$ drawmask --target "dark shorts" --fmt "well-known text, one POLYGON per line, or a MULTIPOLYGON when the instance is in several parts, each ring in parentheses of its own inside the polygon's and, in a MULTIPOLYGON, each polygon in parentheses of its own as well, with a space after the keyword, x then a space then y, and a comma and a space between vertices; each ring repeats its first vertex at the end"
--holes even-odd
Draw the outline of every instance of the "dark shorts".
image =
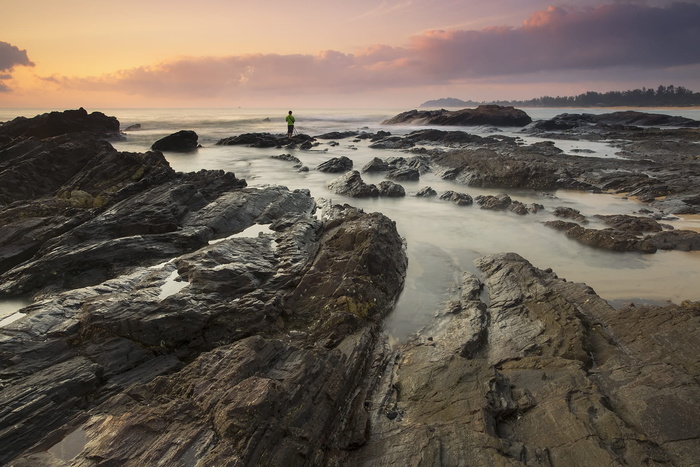
POLYGON ((294 125, 288 125, 288 133, 293 133, 294 129, 294 125))

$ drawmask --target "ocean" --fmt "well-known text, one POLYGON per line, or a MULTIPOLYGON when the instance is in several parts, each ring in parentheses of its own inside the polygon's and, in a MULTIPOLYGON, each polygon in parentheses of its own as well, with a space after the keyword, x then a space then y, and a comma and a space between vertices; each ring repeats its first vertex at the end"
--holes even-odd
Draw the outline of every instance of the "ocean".
MULTIPOLYGON (((386 322, 387 332, 396 339, 403 339, 429 322, 448 300, 463 271, 479 274, 472 262, 483 255, 501 252, 516 252, 540 269, 552 268, 558 276, 574 282, 584 282, 615 307, 625 303, 663 303, 669 301, 700 300, 700 252, 660 251, 654 254, 616 253, 597 250, 579 244, 541 223, 554 219, 550 212, 559 205, 577 209, 587 216, 598 214, 636 214, 644 205, 621 195, 595 194, 561 190, 551 193, 541 193, 528 190, 507 190, 508 196, 527 204, 535 202, 545 206, 546 211, 521 217, 513 213, 482 210, 477 206, 461 207, 437 198, 419 198, 411 195, 428 185, 439 193, 449 190, 467 193, 474 197, 481 194, 497 195, 505 190, 475 188, 444 180, 431 173, 424 174, 419 182, 401 182, 408 195, 404 198, 355 199, 329 193, 324 184, 338 176, 312 170, 319 164, 333 157, 348 156, 358 171, 374 157, 403 156, 401 151, 370 149, 368 141, 354 142, 351 138, 337 140, 339 145, 333 146, 326 140, 312 150, 260 149, 235 146, 216 146, 221 138, 252 132, 286 133, 285 117, 288 110, 295 112, 297 132, 315 136, 332 131, 363 130, 373 132, 380 130, 402 135, 426 127, 382 126, 381 121, 409 109, 94 109, 118 118, 126 138, 112 143, 119 151, 146 152, 156 140, 180 130, 197 131, 202 148, 191 154, 164 153, 174 170, 187 172, 209 169, 231 171, 251 185, 282 185, 292 189, 307 188, 315 198, 350 204, 371 212, 382 212, 396 222, 399 231, 406 241, 409 263, 405 287, 395 310, 386 322), (298 157, 310 170, 302 173, 290 163, 269 157, 284 153, 298 157), (136 123, 140 129, 125 130, 136 123)), ((593 157, 616 158, 615 149, 603 143, 555 140, 555 145, 570 155, 574 149, 590 149, 593 157)), ((581 109, 523 108, 534 120, 545 119, 563 113, 606 113, 620 109, 581 109)), ((682 116, 700 120, 700 108, 637 109, 643 111, 682 116)), ((700 230, 700 215, 663 221, 677 228, 700 230)), ((46 111, 33 109, 0 109, 0 122, 18 116, 33 116, 46 111)), ((479 134, 489 134, 494 129, 485 127, 449 127, 479 134)), ((379 174, 362 174, 366 183, 379 183, 384 178, 379 174)), ((524 137, 516 129, 501 132, 523 138, 527 143, 537 142, 538 138, 524 137)), ((0 319, 7 314, 0 303, 0 319)), ((588 227, 601 227, 592 220, 588 227)))

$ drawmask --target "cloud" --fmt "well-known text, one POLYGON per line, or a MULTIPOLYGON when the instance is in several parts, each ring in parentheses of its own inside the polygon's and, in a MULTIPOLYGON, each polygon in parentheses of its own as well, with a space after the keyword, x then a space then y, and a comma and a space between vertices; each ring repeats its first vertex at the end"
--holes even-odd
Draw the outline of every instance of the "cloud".
POLYGON ((597 74, 608 77, 612 72, 640 78, 641 70, 672 73, 676 70, 698 69, 700 59, 700 5, 686 2, 657 7, 641 3, 620 2, 596 7, 551 7, 534 13, 518 27, 492 27, 479 30, 429 31, 411 38, 407 46, 401 47, 380 44, 352 54, 328 50, 314 54, 258 54, 222 57, 193 57, 121 71, 110 75, 89 78, 49 77, 63 86, 82 90, 117 91, 136 95, 211 99, 263 95, 308 95, 314 93, 352 93, 372 90, 458 83, 488 79, 526 81, 536 75, 567 76, 585 72, 589 78, 597 74))
POLYGON ((32 67, 36 65, 28 59, 26 50, 21 50, 9 43, 0 41, 0 72, 5 72, 0 75, 0 92, 10 92, 11 90, 2 80, 11 79, 11 75, 7 72, 13 71, 15 66, 28 66, 32 67))
POLYGON ((504 75, 555 70, 597 70, 621 66, 654 68, 700 64, 700 48, 695 45, 700 43, 700 6, 688 3, 675 3, 664 9, 628 3, 620 3, 592 8, 552 7, 532 14, 520 28, 490 28, 477 31, 431 31, 412 39, 413 50, 420 57, 426 72, 447 77, 504 75))

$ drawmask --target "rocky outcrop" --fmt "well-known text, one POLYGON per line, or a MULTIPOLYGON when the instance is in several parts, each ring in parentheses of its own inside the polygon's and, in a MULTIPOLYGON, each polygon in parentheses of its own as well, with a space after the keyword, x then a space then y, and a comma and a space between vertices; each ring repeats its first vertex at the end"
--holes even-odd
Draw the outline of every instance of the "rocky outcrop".
POLYGON ((360 174, 357 170, 353 170, 337 178, 328 182, 326 186, 332 193, 349 196, 354 198, 371 197, 379 196, 379 191, 375 185, 365 183, 360 174))
POLYGON ((346 172, 352 169, 353 165, 353 161, 345 156, 340 156, 342 157, 333 158, 322 163, 318 165, 317 170, 321 172, 330 173, 337 173, 346 172))
POLYGON ((507 210, 520 215, 525 215, 531 213, 536 213, 544 208, 541 204, 531 203, 529 206, 519 201, 511 199, 507 194, 503 193, 495 196, 489 195, 480 195, 475 198, 476 203, 483 209, 489 210, 502 211, 507 210))
POLYGON ((607 126, 644 126, 677 127, 696 128, 700 127, 700 121, 687 118, 667 115, 634 111, 620 111, 611 113, 599 114, 572 114, 566 113, 558 115, 550 119, 536 122, 532 126, 531 131, 551 131, 572 130, 578 128, 584 128, 594 126, 599 126, 603 128, 607 126))
POLYGON ((459 206, 471 206, 473 203, 473 198, 469 194, 448 190, 440 195, 439 199, 444 200, 450 201, 459 206))
POLYGON ((189 130, 182 130, 157 140, 151 147, 152 150, 188 153, 197 150, 200 146, 198 143, 198 136, 196 132, 189 130))
POLYGON ((387 125, 398 124, 428 125, 470 126, 483 125, 506 126, 524 127, 533 121, 524 111, 510 107, 494 105, 480 105, 475 109, 464 109, 456 111, 440 110, 429 110, 423 111, 413 110, 404 112, 382 122, 387 125))
MULTIPOLYGON (((74 462, 141 463, 188 463, 191 459, 212 465, 244 459, 247 464, 322 458, 329 445, 347 446, 334 432, 339 414, 356 411, 356 381, 364 376, 380 334, 382 318, 391 310, 403 284, 407 257, 394 223, 381 214, 368 214, 348 206, 327 207, 321 221, 314 216, 315 203, 307 189, 291 191, 283 187, 252 188, 229 172, 207 171, 185 174, 173 172, 159 151, 142 154, 121 153, 96 140, 79 141, 58 137, 41 141, 22 138, 0 149, 2 160, 32 162, 25 169, 49 163, 57 166, 72 153, 81 169, 56 171, 51 189, 40 193, 2 192, 10 203, 0 211, 1 293, 5 296, 30 295, 34 302, 22 310, 24 316, 2 328, 0 343, 0 463, 23 465, 60 463, 61 440, 82 432, 91 442, 74 462), (270 224, 270 232, 253 238, 235 235, 256 224, 270 224), (174 437, 184 441, 183 449, 169 450, 174 437), (152 423, 169 425, 167 430, 142 429, 152 423), (266 417, 281 411, 287 416, 275 421, 266 417)), ((22 170, 4 172, 8 187, 13 176, 26 177, 22 170)), ((387 186, 387 195, 394 195, 397 186, 387 186)))
POLYGON ((77 110, 68 110, 61 112, 50 112, 30 118, 20 117, 0 124, 0 135, 12 138, 25 137, 35 137, 40 139, 75 133, 88 133, 105 138, 115 138, 120 136, 120 123, 115 117, 109 117, 100 112, 93 112, 89 114, 82 107, 77 110))
POLYGON ((697 328, 700 323, 697 304, 662 307, 633 307, 616 311, 586 286, 561 280, 552 272, 538 269, 516 254, 497 254, 476 261, 483 278, 465 273, 455 290, 454 297, 431 326, 414 339, 385 355, 375 367, 376 389, 371 385, 366 397, 368 421, 359 417, 352 427, 363 427, 370 437, 355 450, 336 453, 333 460, 341 465, 413 465, 417 459, 431 465, 464 465, 467 452, 469 465, 530 465, 563 466, 612 465, 692 465, 700 452, 700 399, 697 328), (489 295, 489 305, 479 300, 483 290, 489 295))
POLYGON ((234 145, 241 145, 249 147, 261 148, 282 147, 284 146, 309 144, 315 140, 315 138, 302 134, 298 134, 290 138, 285 135, 266 133, 247 133, 239 135, 223 138, 217 141, 216 145, 223 145, 227 146, 234 145))

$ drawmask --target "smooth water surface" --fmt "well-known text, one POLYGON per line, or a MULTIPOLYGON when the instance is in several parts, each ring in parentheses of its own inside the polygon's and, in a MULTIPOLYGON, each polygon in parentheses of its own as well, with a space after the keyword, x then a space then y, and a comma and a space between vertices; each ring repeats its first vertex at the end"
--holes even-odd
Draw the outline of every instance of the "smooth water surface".
MULTIPOLYGON (((481 210, 478 205, 462 207, 434 198, 420 198, 413 196, 421 187, 430 186, 439 193, 449 190, 467 193, 474 197, 481 194, 497 194, 504 191, 475 188, 440 179, 431 173, 424 174, 419 182, 401 182, 408 195, 404 198, 353 199, 329 193, 324 184, 338 176, 313 170, 317 165, 333 157, 346 156, 353 160, 355 169, 359 170, 374 157, 406 156, 401 151, 369 149, 367 141, 355 142, 350 138, 337 140, 340 146, 332 147, 327 139, 311 151, 214 145, 220 138, 251 132, 287 133, 284 119, 287 109, 115 109, 102 112, 120 119, 122 130, 138 122, 142 129, 126 132, 126 140, 111 143, 120 151, 145 152, 157 139, 180 130, 196 130, 202 148, 191 154, 164 153, 174 170, 188 172, 204 169, 221 169, 233 172, 251 185, 284 185, 291 189, 308 188, 315 198, 354 205, 368 212, 382 212, 395 221, 399 232, 406 241, 409 264, 405 288, 386 328, 400 339, 427 323, 448 298, 448 293, 463 271, 478 273, 472 261, 484 255, 502 252, 517 252, 539 268, 552 268, 560 278, 588 284, 602 297, 614 304, 626 302, 700 300, 700 253, 660 252, 651 255, 599 251, 569 240, 561 233, 544 226, 541 222, 555 218, 550 213, 555 207, 566 206, 579 210, 591 220, 590 227, 600 227, 589 217, 598 214, 634 214, 645 205, 621 196, 564 191, 545 193, 522 190, 508 190, 511 198, 527 203, 541 203, 547 210, 522 217, 513 213, 481 210), (269 157, 284 153, 298 157, 310 170, 302 173, 291 163, 269 157)), ((381 121, 409 109, 359 110, 293 110, 299 132, 315 136, 331 131, 364 130, 374 132, 381 129, 396 135, 427 127, 382 126, 381 121)), ((562 158, 581 149, 590 150, 593 157, 615 157, 615 149, 603 143, 555 141, 556 146, 565 151, 562 158)), ((605 113, 620 109, 525 109, 534 119, 549 118, 561 113, 605 113)), ((639 109, 646 112, 655 112, 700 119, 700 109, 639 109)), ((674 227, 700 230, 700 217, 663 220, 674 227)), ((528 145, 541 139, 522 136, 517 129, 501 132, 513 136, 520 136, 528 145)), ((362 174, 366 183, 378 183, 384 179, 381 174, 362 174)), ((472 133, 492 134, 493 128, 457 128, 472 133)))

